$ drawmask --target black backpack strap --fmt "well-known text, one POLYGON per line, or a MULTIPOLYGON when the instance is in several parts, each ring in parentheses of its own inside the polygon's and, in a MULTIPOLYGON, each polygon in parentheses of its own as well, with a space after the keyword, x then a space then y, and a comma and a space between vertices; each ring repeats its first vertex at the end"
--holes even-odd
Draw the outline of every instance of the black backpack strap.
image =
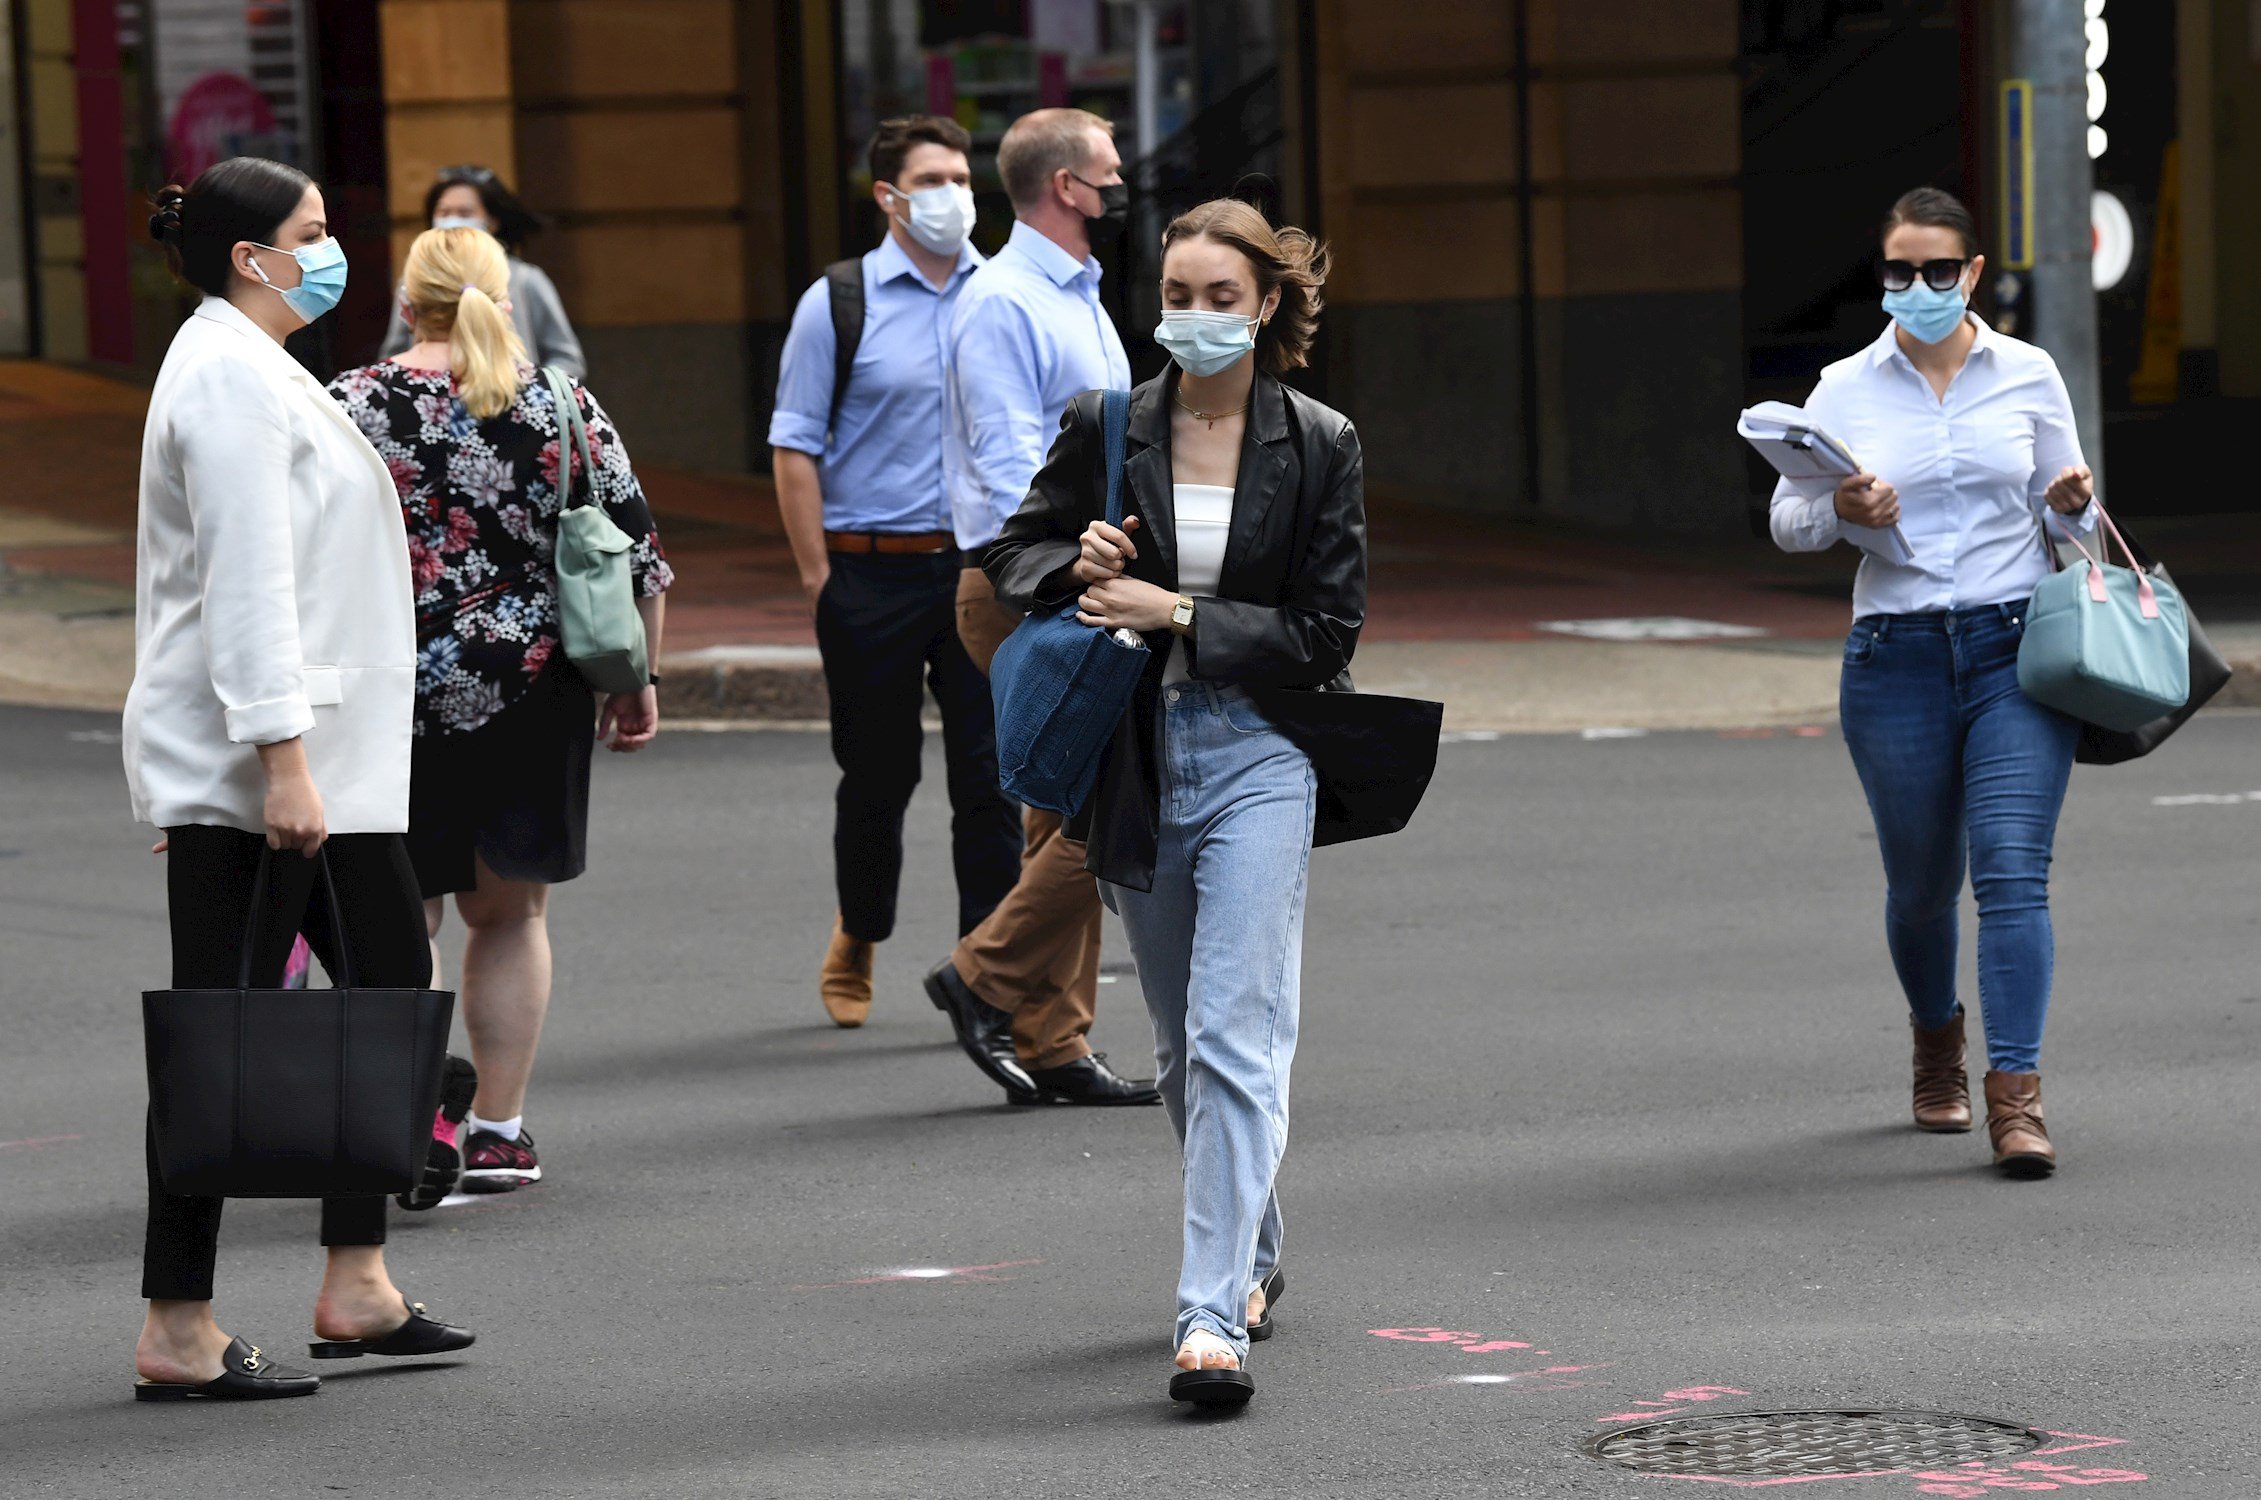
POLYGON ((824 275, 829 289, 831 317, 835 339, 835 372, 827 428, 828 435, 835 429, 864 327, 866 308, 861 258, 849 258, 827 265, 824 275))

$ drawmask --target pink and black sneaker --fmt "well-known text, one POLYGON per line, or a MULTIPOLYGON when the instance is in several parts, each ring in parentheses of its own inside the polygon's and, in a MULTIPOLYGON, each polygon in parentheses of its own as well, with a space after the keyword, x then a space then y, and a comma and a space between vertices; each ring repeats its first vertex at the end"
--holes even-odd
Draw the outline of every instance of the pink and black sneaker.
POLYGON ((434 1121, 433 1134, 422 1176, 410 1191, 396 1195, 395 1201, 405 1210, 418 1211, 433 1209, 462 1185, 466 1161, 462 1137, 464 1122, 476 1092, 477 1074, 470 1060, 450 1054, 445 1061, 440 1106, 434 1121))
POLYGON ((473 1193, 497 1193, 513 1191, 541 1180, 542 1174, 531 1133, 522 1126, 516 1140, 507 1140, 494 1132, 474 1132, 469 1140, 461 1190, 473 1193))

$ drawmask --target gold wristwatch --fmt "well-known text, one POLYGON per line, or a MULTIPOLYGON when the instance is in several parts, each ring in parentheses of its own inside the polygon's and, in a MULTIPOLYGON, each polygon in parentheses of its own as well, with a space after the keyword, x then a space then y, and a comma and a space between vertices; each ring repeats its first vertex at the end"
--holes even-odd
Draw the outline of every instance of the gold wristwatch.
POLYGON ((1170 627, 1175 634, 1185 636, 1191 634, 1195 615, 1195 601, 1189 596, 1180 596, 1171 614, 1170 627))

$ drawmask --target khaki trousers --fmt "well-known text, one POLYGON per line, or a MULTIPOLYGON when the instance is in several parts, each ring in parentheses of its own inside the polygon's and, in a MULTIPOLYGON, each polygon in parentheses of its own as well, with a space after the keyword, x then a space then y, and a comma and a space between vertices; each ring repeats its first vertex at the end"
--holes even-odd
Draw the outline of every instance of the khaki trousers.
MULTIPOLYGON (((1031 1068, 1061 1067, 1090 1053, 1087 1037, 1095 1011, 1102 918, 1095 879, 1084 868, 1086 846, 1065 836, 1060 815, 1029 807, 1024 810, 1024 849, 1021 877, 990 915, 962 939, 951 959, 961 978, 985 1002, 1011 1014, 1016 1053, 1031 1068)), ((1020 617, 996 600, 991 582, 980 569, 968 568, 961 573, 956 600, 959 637, 975 664, 986 674, 999 647, 1020 617)))

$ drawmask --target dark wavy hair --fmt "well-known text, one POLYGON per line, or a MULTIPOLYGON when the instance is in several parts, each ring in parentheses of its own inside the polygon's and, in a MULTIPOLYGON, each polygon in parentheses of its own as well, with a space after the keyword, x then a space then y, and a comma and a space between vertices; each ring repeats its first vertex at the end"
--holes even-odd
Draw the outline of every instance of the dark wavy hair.
POLYGON ((481 165, 469 164, 441 168, 426 193, 423 218, 429 226, 441 197, 450 186, 464 185, 474 188, 486 212, 497 225, 496 236, 512 252, 520 250, 527 239, 547 227, 547 221, 527 207, 492 169, 481 165))
POLYGON ((230 252, 235 244, 245 241, 272 245, 280 227, 297 209, 314 180, 297 168, 277 161, 249 156, 227 159, 207 169, 186 189, 171 183, 158 191, 148 229, 152 239, 163 245, 176 276, 191 286, 212 296, 224 296, 232 275, 230 252))
POLYGON ((1205 202, 1174 219, 1163 233, 1163 250, 1185 239, 1206 238, 1240 251, 1251 263, 1257 275, 1259 301, 1278 289, 1281 296, 1274 316, 1258 330, 1257 351, 1260 367, 1277 377, 1307 365, 1323 302, 1321 291, 1332 260, 1327 246, 1299 227, 1271 225, 1261 211, 1240 199, 1224 198, 1205 202))

